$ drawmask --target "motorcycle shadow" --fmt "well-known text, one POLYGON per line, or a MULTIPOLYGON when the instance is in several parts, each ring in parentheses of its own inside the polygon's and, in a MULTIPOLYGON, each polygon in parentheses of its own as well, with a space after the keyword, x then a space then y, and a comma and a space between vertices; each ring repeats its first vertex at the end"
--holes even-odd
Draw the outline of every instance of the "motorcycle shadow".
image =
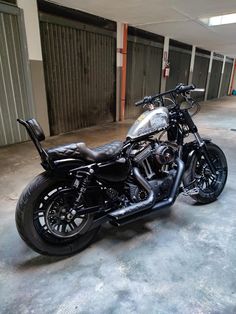
MULTIPOLYGON (((171 215, 171 208, 167 208, 156 212, 148 216, 126 224, 122 226, 118 227, 113 226, 109 224, 103 226, 98 234, 97 239, 93 242, 92 246, 84 250, 86 251, 100 243, 104 240, 106 240, 118 243, 126 242, 143 235, 152 231, 152 228, 149 224, 152 222, 168 220, 171 215)), ((61 257, 46 256, 40 255, 34 256, 16 265, 18 269, 23 271, 28 270, 34 268, 40 268, 44 266, 52 264, 69 259, 76 255, 83 254, 83 251, 74 255, 61 257)), ((31 254, 31 249, 27 248, 27 253, 31 254)))
MULTIPOLYGON (((37 256, 32 257, 27 260, 20 263, 16 265, 18 270, 23 271, 28 270, 34 268, 38 268, 52 264, 62 261, 66 261, 65 260, 70 258, 71 256, 58 257, 50 256, 37 255, 37 256)), ((30 247, 29 250, 31 250, 30 247)))
POLYGON ((147 216, 125 224, 126 225, 118 226, 120 227, 113 226, 109 224, 106 225, 100 230, 98 240, 97 238, 96 242, 101 241, 104 239, 111 240, 113 240, 117 242, 126 241, 132 240, 134 237, 141 236, 152 231, 152 226, 150 226, 150 223, 154 223, 161 220, 169 219, 169 218, 171 214, 171 208, 167 208, 167 209, 160 210, 147 216))

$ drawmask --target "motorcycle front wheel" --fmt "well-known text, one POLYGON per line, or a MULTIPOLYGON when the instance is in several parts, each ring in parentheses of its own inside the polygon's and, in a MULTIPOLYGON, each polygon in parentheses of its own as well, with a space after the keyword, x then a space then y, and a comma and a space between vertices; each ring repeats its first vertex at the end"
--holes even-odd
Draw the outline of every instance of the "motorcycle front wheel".
MULTIPOLYGON (((18 231, 21 237, 29 247, 41 254, 51 256, 65 256, 72 255, 86 248, 94 239, 100 227, 91 230, 86 232, 93 222, 93 215, 89 214, 85 215, 78 215, 72 210, 74 201, 76 196, 74 190, 71 186, 71 181, 67 178, 60 178, 52 176, 46 173, 42 173, 35 178, 24 190, 20 197, 17 205, 15 218, 18 231)), ((86 199, 81 206, 86 207, 86 199)))
POLYGON ((212 173, 208 164, 203 154, 199 153, 195 154, 191 161, 189 166, 187 170, 184 175, 183 182, 185 187, 196 188, 199 192, 190 196, 199 203, 205 204, 210 203, 216 200, 223 190, 226 183, 228 171, 227 162, 226 158, 222 150, 216 145, 212 143, 207 143, 207 151, 210 159, 216 171, 215 175, 212 173))

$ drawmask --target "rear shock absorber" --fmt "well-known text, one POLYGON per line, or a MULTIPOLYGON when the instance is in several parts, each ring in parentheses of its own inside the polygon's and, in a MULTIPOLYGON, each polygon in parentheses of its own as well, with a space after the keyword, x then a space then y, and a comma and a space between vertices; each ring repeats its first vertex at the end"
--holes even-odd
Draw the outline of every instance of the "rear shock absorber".
POLYGON ((76 174, 76 178, 73 185, 78 191, 77 197, 75 201, 75 205, 78 206, 80 202, 82 195, 86 192, 87 188, 88 185, 90 181, 93 174, 94 174, 94 170, 91 168, 90 167, 89 171, 78 171, 76 174))

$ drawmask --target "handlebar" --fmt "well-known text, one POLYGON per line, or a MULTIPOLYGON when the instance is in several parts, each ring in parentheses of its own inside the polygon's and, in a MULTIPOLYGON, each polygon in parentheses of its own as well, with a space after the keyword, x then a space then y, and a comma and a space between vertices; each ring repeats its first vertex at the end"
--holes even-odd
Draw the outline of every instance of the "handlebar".
POLYGON ((136 107, 137 106, 150 103, 153 99, 151 98, 154 96, 145 96, 143 99, 135 103, 136 107))
POLYGON ((195 89, 197 87, 193 84, 187 85, 185 85, 181 83, 176 86, 175 89, 167 91, 163 93, 158 94, 151 96, 146 96, 141 100, 136 102, 135 105, 138 106, 150 103, 155 99, 158 98, 160 98, 168 94, 174 94, 178 95, 181 94, 185 94, 185 93, 195 89))
POLYGON ((193 84, 187 85, 181 85, 181 84, 177 86, 176 89, 176 93, 179 94, 185 93, 189 91, 193 90, 197 87, 193 84))

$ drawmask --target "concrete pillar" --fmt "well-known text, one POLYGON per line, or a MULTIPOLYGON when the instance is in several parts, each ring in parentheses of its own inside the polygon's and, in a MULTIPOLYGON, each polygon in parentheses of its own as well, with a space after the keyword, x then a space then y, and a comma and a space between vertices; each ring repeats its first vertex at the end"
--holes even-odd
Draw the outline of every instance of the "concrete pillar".
POLYGON ((193 75, 194 66, 195 58, 196 50, 196 46, 192 46, 192 50, 191 59, 190 66, 189 75, 188 84, 191 84, 192 83, 193 75))
POLYGON ((123 34, 124 24, 120 22, 117 22, 117 39, 116 43, 117 47, 116 60, 116 121, 119 121, 120 119, 120 113, 121 95, 121 85, 122 67, 123 57, 122 53, 123 47, 123 34))
POLYGON ((212 67, 213 59, 214 52, 211 52, 209 65, 208 72, 206 87, 205 96, 204 100, 206 101, 207 99, 209 87, 211 72, 212 67))
POLYGON ((126 94, 126 80, 127 72, 126 74, 127 62, 127 44, 128 28, 128 24, 124 23, 117 22, 117 56, 116 61, 117 59, 116 83, 117 81, 116 88, 116 121, 120 121, 119 120, 123 121, 124 119, 125 114, 126 94))
POLYGON ((23 11, 24 20, 26 33, 26 37, 30 69, 34 102, 34 106, 35 116, 41 125, 44 130, 46 136, 49 136, 49 125, 47 104, 46 95, 44 75, 41 44, 40 35, 38 14, 37 1, 35 0, 25 1, 27 0, 17 0, 17 4, 23 11))
POLYGON ((232 90, 235 89, 236 89, 235 75, 236 65, 236 59, 234 59, 232 68, 230 82, 228 91, 228 95, 231 95, 232 94, 232 90))
MULTIPOLYGON (((168 63, 169 53, 169 37, 165 37, 164 40, 163 54, 162 61, 162 65, 161 82, 161 92, 164 92, 166 89, 166 83, 167 79, 168 78, 164 77, 164 71, 167 61, 168 63)), ((171 69, 170 70, 171 72, 171 69)))
POLYGON ((220 82, 219 87, 218 93, 218 97, 219 99, 221 94, 221 90, 223 79, 224 70, 225 68, 226 56, 224 56, 222 67, 221 74, 220 82))

